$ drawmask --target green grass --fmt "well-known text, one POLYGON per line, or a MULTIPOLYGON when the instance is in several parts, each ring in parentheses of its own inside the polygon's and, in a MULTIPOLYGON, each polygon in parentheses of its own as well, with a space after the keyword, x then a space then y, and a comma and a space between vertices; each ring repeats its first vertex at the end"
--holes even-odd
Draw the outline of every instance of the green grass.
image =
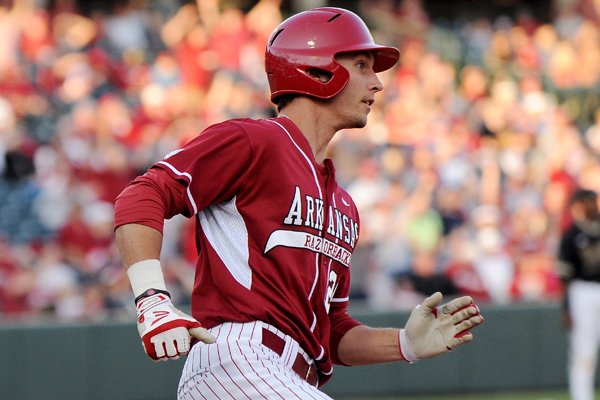
POLYGON ((406 395, 391 397, 392 396, 374 397, 349 397, 339 398, 336 400, 569 400, 569 394, 565 391, 529 391, 527 392, 514 392, 492 393, 462 394, 440 395, 406 395))

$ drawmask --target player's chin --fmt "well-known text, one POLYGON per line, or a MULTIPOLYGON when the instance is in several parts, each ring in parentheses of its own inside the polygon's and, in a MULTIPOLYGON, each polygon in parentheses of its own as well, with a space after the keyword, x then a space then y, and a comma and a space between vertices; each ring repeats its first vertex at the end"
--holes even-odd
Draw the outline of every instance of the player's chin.
POLYGON ((366 113, 364 116, 358 115, 350 121, 348 129, 358 129, 363 128, 367 125, 367 121, 368 119, 366 113))

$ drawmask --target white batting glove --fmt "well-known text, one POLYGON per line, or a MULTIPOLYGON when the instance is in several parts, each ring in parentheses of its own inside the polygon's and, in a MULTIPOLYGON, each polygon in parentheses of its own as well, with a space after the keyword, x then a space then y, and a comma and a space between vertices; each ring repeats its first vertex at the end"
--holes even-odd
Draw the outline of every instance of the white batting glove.
POLYGON ((483 322, 483 318, 480 314, 478 308, 474 303, 471 297, 465 296, 455 299, 442 306, 438 307, 442 297, 441 292, 436 292, 425 300, 412 311, 404 329, 400 329, 399 338, 400 350, 405 360, 412 363, 424 359, 436 356, 450 351, 456 347, 472 341, 473 336, 470 330, 483 322))
POLYGON ((199 340, 206 343, 214 343, 215 339, 197 320, 179 310, 173 305, 166 289, 159 259, 150 259, 138 262, 130 266, 127 271, 136 300, 137 316, 137 325, 144 349, 148 356, 155 361, 160 360, 178 359, 179 357, 188 353, 194 340, 199 340))
POLYGON ((189 352, 193 338, 197 339, 206 343, 211 343, 215 341, 214 337, 205 329, 201 325, 198 321, 175 308, 167 294, 159 293, 140 299, 137 304, 137 325, 144 349, 148 356, 154 360, 161 360, 176 359, 189 352))

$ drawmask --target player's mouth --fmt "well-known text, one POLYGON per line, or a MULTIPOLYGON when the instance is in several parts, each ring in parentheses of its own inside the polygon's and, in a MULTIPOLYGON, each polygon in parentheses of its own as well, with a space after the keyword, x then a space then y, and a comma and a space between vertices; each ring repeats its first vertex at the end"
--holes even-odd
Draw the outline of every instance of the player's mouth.
POLYGON ((374 104, 374 100, 372 99, 368 99, 361 101, 368 106, 370 109, 373 104, 374 104))

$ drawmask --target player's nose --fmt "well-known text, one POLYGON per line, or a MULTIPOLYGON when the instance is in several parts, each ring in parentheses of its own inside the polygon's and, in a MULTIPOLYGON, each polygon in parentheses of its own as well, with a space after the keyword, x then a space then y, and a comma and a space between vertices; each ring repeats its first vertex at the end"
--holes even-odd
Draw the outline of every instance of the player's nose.
POLYGON ((369 84, 370 90, 374 92, 374 93, 379 92, 383 90, 383 85, 377 74, 374 71, 371 75, 371 76, 369 84))

